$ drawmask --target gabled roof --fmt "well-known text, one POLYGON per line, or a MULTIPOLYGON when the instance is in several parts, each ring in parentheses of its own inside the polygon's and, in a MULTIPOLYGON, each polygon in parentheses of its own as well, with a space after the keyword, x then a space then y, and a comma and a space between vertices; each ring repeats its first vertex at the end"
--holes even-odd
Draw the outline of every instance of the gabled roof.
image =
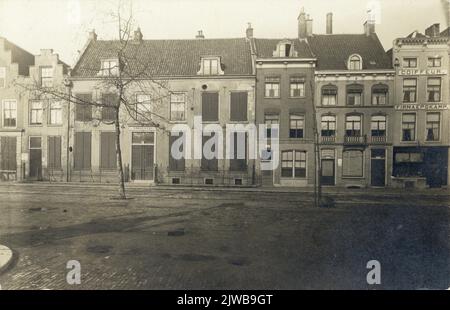
POLYGON ((307 39, 313 53, 318 58, 317 65, 318 70, 347 70, 347 62, 349 57, 353 54, 357 54, 362 56, 363 70, 392 69, 391 62, 376 34, 368 36, 365 34, 333 34, 319 35, 321 34, 312 36, 307 39))
POLYGON ((276 50, 277 44, 284 40, 290 40, 294 45, 294 50, 298 53, 297 58, 312 58, 314 57, 308 45, 305 41, 301 41, 297 38, 294 39, 254 39, 256 48, 257 57, 264 58, 269 58, 273 57, 273 52, 276 50))
POLYGON ((17 45, 9 41, 5 38, 0 37, 4 42, 4 46, 5 50, 11 51, 11 60, 13 63, 17 63, 18 65, 19 74, 25 76, 29 76, 29 67, 33 65, 35 60, 34 55, 23 49, 17 45))
MULTIPOLYGON (((252 75, 252 63, 250 43, 246 38, 236 38, 234 39, 205 39, 173 40, 144 40, 139 43, 129 41, 125 50, 126 57, 129 62, 130 67, 137 69, 145 69, 145 75, 153 77, 173 77, 196 76, 200 68, 201 56, 220 56, 224 75, 252 75)), ((75 66, 72 72, 72 77, 95 77, 100 69, 102 59, 115 58, 119 49, 121 48, 121 43, 115 40, 111 41, 98 41, 91 41, 75 66)))
POLYGON ((445 37, 450 37, 450 27, 447 28, 440 33, 440 36, 445 37))
POLYGON ((406 37, 409 38, 427 38, 427 36, 423 34, 416 30, 414 31, 406 37))

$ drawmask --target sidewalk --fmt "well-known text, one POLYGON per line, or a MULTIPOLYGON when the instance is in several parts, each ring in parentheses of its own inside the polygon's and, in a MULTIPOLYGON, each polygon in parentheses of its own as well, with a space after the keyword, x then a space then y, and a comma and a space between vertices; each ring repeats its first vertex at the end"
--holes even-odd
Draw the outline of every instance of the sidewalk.
MULTIPOLYGON (((314 187, 262 187, 240 186, 197 186, 175 185, 160 185, 140 183, 126 183, 126 189, 142 189, 172 191, 199 191, 222 192, 242 192, 283 193, 314 193, 314 187)), ((364 188, 328 187, 324 186, 321 191, 325 194, 344 195, 348 195, 365 193, 370 194, 393 195, 398 195, 411 194, 429 196, 450 196, 450 189, 445 188, 427 189, 415 189, 412 191, 408 189, 382 188, 364 188)), ((0 186, 37 187, 41 186, 48 187, 62 187, 85 188, 96 188, 115 189, 118 184, 110 183, 71 182, 70 183, 50 182, 40 181, 38 182, 21 183, 9 182, 0 182, 0 186)))

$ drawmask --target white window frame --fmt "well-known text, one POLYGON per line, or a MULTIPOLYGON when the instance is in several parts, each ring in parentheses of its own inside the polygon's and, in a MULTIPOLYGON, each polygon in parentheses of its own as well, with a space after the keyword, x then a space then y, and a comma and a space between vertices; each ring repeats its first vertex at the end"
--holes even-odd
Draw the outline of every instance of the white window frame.
POLYGON ((175 92, 170 94, 170 100, 169 113, 170 113, 169 117, 170 121, 175 122, 182 122, 186 121, 186 92, 175 92), (172 111, 176 112, 172 109, 172 104, 177 105, 183 105, 183 109, 181 109, 175 111, 177 112, 183 111, 183 116, 181 119, 173 118, 172 115, 172 111), (182 96, 183 100, 181 101, 175 101, 174 98, 181 96, 182 96))
POLYGON ((117 76, 119 73, 119 63, 118 59, 110 58, 112 59, 102 59, 101 61, 101 65, 100 74, 98 75, 105 76, 117 76), (110 64, 115 63, 114 67, 110 64), (108 64, 108 66, 104 65, 107 64, 108 64))
POLYGON ((217 56, 204 56, 206 57, 201 57, 200 68, 200 70, 196 73, 199 75, 209 75, 207 76, 214 75, 221 75, 225 74, 221 67, 221 57, 217 56), (213 63, 215 63, 214 67, 213 63))
POLYGON ((149 94, 141 93, 137 93, 136 96, 136 119, 139 120, 147 120, 151 119, 152 113, 152 99, 150 95, 149 94), (147 115, 149 116, 145 117, 141 114, 147 115), (142 100, 140 98, 147 98, 142 100))
POLYGON ((61 101, 51 101, 49 104, 49 125, 57 126, 63 124, 63 106, 61 101), (55 122, 52 111, 57 111, 59 115, 60 116, 55 118, 59 118, 59 122, 55 122), (59 108, 54 108, 54 105, 59 105, 59 108))
POLYGON ((44 102, 41 100, 32 100, 30 101, 29 102, 29 125, 34 126, 41 126, 43 125, 44 113, 44 102), (37 110, 38 109, 33 109, 33 104, 38 102, 42 104, 41 105, 40 123, 34 123, 33 120, 33 110, 37 110))
POLYGON ((358 54, 352 54, 348 59, 348 70, 359 71, 357 70, 362 70, 363 66, 363 64, 362 57, 358 54), (356 68, 355 63, 359 63, 359 64, 356 68), (358 60, 355 59, 358 58, 358 60))
MULTIPOLYGON (((2 104, 1 114, 2 116, 1 118, 3 127, 6 128, 17 128, 17 120, 18 122, 17 115, 18 115, 17 110, 17 100, 15 99, 3 99, 2 104), (5 113, 5 107, 6 103, 11 103, 14 102, 15 106, 15 110, 14 108, 15 114, 15 126, 6 126, 5 123, 6 116, 5 113)), ((9 110, 11 110, 10 108, 9 110)))
POLYGON ((53 87, 54 83, 54 68, 51 66, 41 66, 40 68, 39 66, 40 82, 40 83, 42 87, 46 87, 48 88, 53 87), (46 82, 44 84, 44 78, 46 82), (47 84, 48 82, 48 86, 47 84))

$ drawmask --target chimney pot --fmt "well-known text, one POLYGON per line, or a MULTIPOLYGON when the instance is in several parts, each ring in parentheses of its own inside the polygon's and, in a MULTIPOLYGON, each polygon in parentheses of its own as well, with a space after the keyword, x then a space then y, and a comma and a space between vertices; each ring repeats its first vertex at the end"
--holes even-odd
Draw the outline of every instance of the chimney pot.
POLYGON ((306 39, 307 35, 306 26, 306 16, 304 10, 303 6, 298 17, 298 35, 299 39, 306 39))
POLYGON ((332 34, 333 32, 333 23, 332 18, 333 20, 333 12, 332 14, 331 12, 326 15, 326 34, 332 34))
POLYGON ((204 39, 205 37, 202 30, 199 30, 197 36, 196 34, 196 39, 204 39))
POLYGON ((375 34, 375 21, 371 20, 367 20, 364 24, 364 31, 367 37, 368 36, 372 36, 370 35, 375 34))
POLYGON ((249 39, 253 38, 253 29, 250 22, 249 24, 248 22, 248 26, 246 30, 246 35, 247 39, 249 39))
POLYGON ((89 33, 89 40, 96 41, 97 39, 97 35, 95 31, 95 29, 92 29, 89 33))

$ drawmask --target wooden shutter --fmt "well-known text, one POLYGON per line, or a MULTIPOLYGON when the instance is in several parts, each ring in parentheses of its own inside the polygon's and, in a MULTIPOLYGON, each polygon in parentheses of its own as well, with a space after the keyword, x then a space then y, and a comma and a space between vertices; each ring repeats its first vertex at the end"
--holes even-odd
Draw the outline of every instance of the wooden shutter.
POLYGON ((16 154, 16 138, 14 137, 1 137, 0 142, 0 151, 1 149, 0 158, 1 165, 0 169, 3 170, 9 171, 13 171, 17 169, 16 154))
POLYGON ((248 98, 247 92, 232 92, 230 98, 230 120, 233 121, 246 121, 247 119, 247 96, 248 98))
POLYGON ((83 143, 83 168, 86 169, 90 169, 91 167, 91 132, 84 132, 83 143))
POLYGON ((59 136, 49 136, 48 139, 48 168, 59 169, 61 168, 61 137, 59 136))
POLYGON ((101 147, 100 154, 101 158, 100 163, 101 168, 106 169, 114 169, 116 166, 116 155, 115 136, 115 132, 102 132, 101 135, 101 147))
MULTIPOLYGON (((78 121, 88 121, 92 120, 92 106, 87 104, 76 104, 75 110, 75 120, 78 121)), ((79 94, 75 96, 80 99, 80 101, 88 103, 92 102, 92 94, 79 94)))
POLYGON ((91 132, 76 132, 75 136, 74 170, 91 169, 91 132))
POLYGON ((202 119, 205 121, 218 121, 218 93, 202 93, 202 119))
MULTIPOLYGON (((178 139, 181 137, 179 136, 174 136, 170 135, 169 138, 169 170, 172 171, 184 171, 185 169, 185 158, 177 159, 173 158, 171 151, 173 143, 178 139)), ((183 149, 182 149, 183 151, 185 150, 183 149)))

